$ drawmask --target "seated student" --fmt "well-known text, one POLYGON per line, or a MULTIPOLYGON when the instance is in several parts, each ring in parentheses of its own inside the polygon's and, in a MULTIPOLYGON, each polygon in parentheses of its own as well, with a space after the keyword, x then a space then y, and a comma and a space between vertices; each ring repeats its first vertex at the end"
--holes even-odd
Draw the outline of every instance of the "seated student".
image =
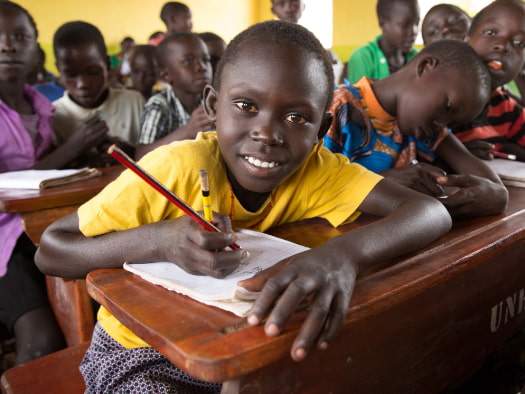
POLYGON ((165 33, 164 33, 160 31, 156 31, 149 36, 148 41, 147 40, 148 45, 158 46, 165 36, 165 33))
POLYGON ((165 90, 151 97, 146 104, 141 121, 141 130, 137 146, 136 157, 140 158, 145 154, 159 146, 178 140, 187 139, 193 139, 199 131, 206 131, 212 129, 212 124, 205 115, 202 105, 202 93, 205 85, 211 82, 212 72, 207 47, 196 33, 178 33, 166 37, 157 48, 159 68, 159 73, 162 79, 171 85, 171 89, 165 90))
POLYGON ((102 166, 116 163, 106 152, 107 148, 111 143, 117 143, 130 154, 134 154, 134 150, 140 129, 140 119, 145 101, 141 94, 135 91, 123 89, 116 89, 108 87, 108 57, 106 51, 106 46, 102 35, 96 27, 80 20, 63 24, 55 33, 53 43, 56 63, 67 91, 65 95, 53 103, 56 109, 54 120, 54 126, 59 145, 68 140, 78 127, 87 127, 92 129, 96 127, 107 127, 109 130, 107 139, 95 150, 90 151, 75 165, 79 167, 86 166, 102 166))
MULTIPOLYGON (((14 2, 1 0, 0 5, 0 64, 0 157, 0 172, 34 169, 51 169, 64 167, 79 154, 105 138, 106 129, 102 129, 88 139, 81 129, 64 145, 56 147, 52 123, 54 109, 50 102, 27 83, 27 76, 37 54, 38 30, 32 17, 26 10, 14 2)), ((33 262, 36 248, 24 232, 20 215, 11 213, 0 213, 0 326, 5 326, 16 341, 16 364, 21 364, 63 348, 65 341, 49 304, 44 277, 33 262)))
POLYGON ((204 41, 207 47, 210 56, 210 60, 213 72, 215 71, 218 63, 222 56, 223 56, 226 45, 225 41, 218 35, 212 32, 204 32, 198 34, 200 38, 204 41))
POLYGON ((350 57, 348 64, 348 80, 353 84, 364 76, 373 79, 381 79, 395 72, 413 58, 418 51, 414 46, 420 18, 418 0, 378 0, 376 7, 377 16, 382 33, 373 41, 355 50, 350 57))
POLYGON ((148 100, 153 94, 158 93, 154 88, 159 78, 158 64, 155 47, 151 45, 138 45, 133 48, 129 59, 131 71, 130 75, 132 83, 131 88, 141 93, 145 100, 148 100))
POLYGON ((446 4, 445 3, 435 5, 428 11, 423 19, 421 27, 421 32, 424 45, 443 39, 464 40, 470 26, 471 20, 470 16, 460 8, 452 4, 446 4))
POLYGON ((160 16, 166 27, 166 36, 181 32, 191 32, 193 27, 192 20, 192 14, 190 8, 186 4, 179 2, 166 2, 163 6, 161 10, 160 16))
POLYGON ((490 89, 490 76, 484 64, 474 51, 464 42, 449 40, 440 40, 428 46, 410 62, 396 73, 375 82, 365 77, 353 86, 342 85, 338 88, 330 111, 334 114, 334 121, 325 139, 325 145, 334 152, 342 153, 351 160, 413 189, 439 198, 453 216, 480 216, 500 213, 506 206, 508 198, 507 191, 496 174, 481 161, 470 154, 456 137, 446 129, 449 124, 466 122, 481 112, 488 98, 490 89), (438 159, 457 174, 448 176, 442 169, 430 164, 434 159, 438 159), (460 188, 455 194, 443 194, 445 187, 460 188), (422 163, 411 166, 416 160, 422 163))
POLYGON ((135 45, 134 39, 130 37, 125 37, 120 43, 120 52, 115 54, 109 55, 109 61, 111 85, 113 87, 124 87, 128 85, 128 78, 131 71, 130 67, 129 58, 132 50, 135 45))
POLYGON ((475 49, 488 67, 491 77, 491 87, 492 91, 488 104, 482 113, 474 120, 453 128, 456 137, 463 142, 472 153, 483 159, 492 159, 491 151, 497 151, 516 155, 518 160, 525 161, 525 108, 500 87, 514 79, 522 70, 525 60, 525 4, 519 0, 498 0, 491 3, 477 14, 473 19, 471 27, 466 38, 471 47, 475 49))
MULTIPOLYGON (((293 23, 298 23, 305 9, 305 3, 301 0, 271 0, 272 7, 271 8, 272 13, 280 20, 287 21, 293 23)), ((328 48, 326 50, 331 58, 333 63, 333 69, 335 76, 334 81, 336 86, 337 85, 342 82, 344 65, 340 60, 332 49, 328 48)))
MULTIPOLYGON (((233 271, 246 256, 246 250, 225 248, 237 239, 229 229, 241 227, 262 231, 281 224, 321 216, 336 226, 354 220, 358 211, 382 216, 377 222, 342 235, 289 260, 265 282, 267 271, 240 284, 249 290, 262 290, 248 317, 248 324, 257 325, 266 317, 265 332, 273 336, 279 335, 300 301, 312 295, 311 310, 291 350, 292 359, 302 360, 313 347, 324 349, 335 339, 344 322, 357 274, 368 266, 417 249, 437 238, 451 227, 451 217, 437 200, 395 184, 323 148, 321 140, 331 119, 327 111, 331 101, 334 83, 331 63, 321 43, 306 29, 298 25, 279 21, 267 21, 253 26, 238 35, 227 47, 213 84, 205 88, 205 106, 209 119, 217 123, 217 132, 200 133, 196 139, 177 142, 156 149, 141 160, 140 165, 191 206, 201 207, 197 169, 207 168, 216 198, 213 203, 214 219, 224 232, 207 232, 129 170, 73 214, 56 222, 46 229, 36 258, 39 268, 48 274, 71 277, 83 277, 94 268, 120 267, 123 261, 145 263, 157 260, 171 261, 189 271, 221 278, 233 271)), ((186 375, 159 353, 117 321, 106 309, 101 308, 90 348, 80 367, 89 392, 121 392, 127 389, 170 392, 187 389, 218 392, 221 385, 201 382, 186 375)))

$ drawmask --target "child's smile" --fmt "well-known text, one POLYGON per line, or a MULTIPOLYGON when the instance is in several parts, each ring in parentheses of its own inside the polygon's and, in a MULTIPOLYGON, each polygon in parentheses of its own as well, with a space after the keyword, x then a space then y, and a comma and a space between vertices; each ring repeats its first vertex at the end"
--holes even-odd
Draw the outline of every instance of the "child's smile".
POLYGON ((268 193, 298 169, 319 139, 318 133, 323 119, 318 108, 325 108, 327 99, 326 82, 320 61, 308 58, 299 50, 287 44, 272 43, 271 47, 258 49, 229 66, 222 75, 219 93, 208 87, 205 92, 208 113, 215 114, 220 149, 228 168, 238 184, 248 192, 268 193), (269 51, 276 56, 268 56, 269 51))

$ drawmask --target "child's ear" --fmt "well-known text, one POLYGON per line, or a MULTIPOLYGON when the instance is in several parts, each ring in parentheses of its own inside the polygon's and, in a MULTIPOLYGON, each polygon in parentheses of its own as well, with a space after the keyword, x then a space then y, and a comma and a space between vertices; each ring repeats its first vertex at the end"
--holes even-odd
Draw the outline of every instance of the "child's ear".
POLYGON ((208 118, 212 122, 216 122, 217 93, 215 89, 211 85, 207 84, 204 89, 203 94, 203 104, 204 110, 208 118))
POLYGON ((334 117, 332 113, 326 112, 323 117, 323 119, 318 132, 318 141, 322 140, 328 131, 333 121, 334 117))
POLYGON ((439 61, 436 57, 432 56, 426 56, 419 60, 417 64, 417 74, 418 76, 422 76, 424 74, 437 68, 439 61))
POLYGON ((171 79, 170 81, 169 74, 167 68, 163 67, 160 67, 158 70, 158 74, 161 79, 165 82, 169 84, 171 84, 171 79))

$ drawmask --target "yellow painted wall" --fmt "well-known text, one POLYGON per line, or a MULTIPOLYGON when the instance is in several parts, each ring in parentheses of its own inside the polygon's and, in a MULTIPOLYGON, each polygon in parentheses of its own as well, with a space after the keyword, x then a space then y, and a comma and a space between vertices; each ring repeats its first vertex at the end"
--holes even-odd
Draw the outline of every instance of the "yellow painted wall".
POLYGON ((376 1, 340 0, 333 0, 333 20, 334 24, 333 43, 333 47, 334 51, 343 62, 347 61, 352 51, 358 47, 364 45, 369 41, 375 38, 381 31, 378 24, 375 8, 376 1))
MULTIPOLYGON (((95 0, 85 1, 59 0, 17 0, 18 3, 27 9, 36 21, 39 32, 39 40, 47 55, 46 67, 51 71, 56 72, 52 50, 52 40, 54 33, 59 26, 66 22, 74 20, 83 20, 98 26, 105 38, 109 53, 118 53, 120 41, 126 36, 131 36, 139 44, 146 42, 151 33, 159 30, 165 32, 165 27, 160 18, 160 11, 166 0, 95 0)), ((264 14, 263 6, 264 0, 256 0, 251 2, 246 0, 186 0, 192 11, 194 28, 195 32, 212 31, 223 37, 227 42, 238 33, 254 23, 264 19, 264 14)), ((266 6, 269 10, 268 0, 266 6)))
MULTIPOLYGON (((164 0, 92 0, 84 2, 67 0, 18 0, 17 2, 28 10, 36 21, 40 33, 39 40, 47 55, 46 67, 51 71, 56 72, 52 50, 52 37, 57 28, 65 22, 73 20, 82 20, 95 24, 102 32, 105 38, 109 53, 118 53, 120 41, 126 36, 132 36, 138 44, 145 43, 152 33, 159 30, 164 31, 165 27, 159 16, 164 0)), ((254 23, 274 18, 270 10, 270 0, 186 0, 193 13, 194 32, 212 31, 220 35, 228 42, 238 33, 254 23)), ((347 61, 351 52, 376 36, 380 31, 375 13, 375 1, 341 0, 333 0, 334 25, 333 48, 342 61, 347 61)))

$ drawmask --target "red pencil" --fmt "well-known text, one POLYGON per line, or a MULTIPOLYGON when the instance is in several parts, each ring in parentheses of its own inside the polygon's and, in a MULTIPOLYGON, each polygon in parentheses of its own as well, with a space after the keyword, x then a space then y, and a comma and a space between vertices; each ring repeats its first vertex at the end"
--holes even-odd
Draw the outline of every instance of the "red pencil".
MULTIPOLYGON (((171 202, 182 210, 197 223, 207 230, 210 231, 220 232, 220 229, 205 219, 197 212, 183 201, 177 196, 144 170, 140 166, 118 147, 113 144, 108 148, 108 153, 123 165, 132 171, 163 195, 171 202)), ((234 243, 229 247, 232 249, 237 249, 240 247, 234 243)))
POLYGON ((495 157, 498 157, 510 160, 515 160, 517 159, 516 155, 512 154, 509 154, 497 151, 489 151, 489 153, 495 157))

